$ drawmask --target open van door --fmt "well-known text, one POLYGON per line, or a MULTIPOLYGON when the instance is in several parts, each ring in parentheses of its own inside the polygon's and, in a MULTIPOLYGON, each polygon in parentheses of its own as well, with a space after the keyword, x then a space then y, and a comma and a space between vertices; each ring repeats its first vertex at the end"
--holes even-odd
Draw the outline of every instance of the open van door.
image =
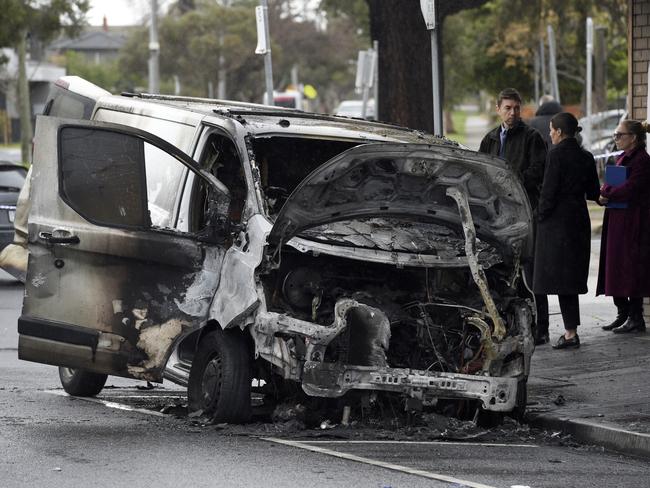
MULTIPOLYGON (((19 320, 19 358, 32 361, 99 373, 159 381, 171 349, 182 337, 206 323, 210 304, 219 280, 219 272, 224 249, 215 236, 226 229, 196 229, 192 232, 179 232, 173 226, 189 172, 195 173, 196 196, 190 205, 195 213, 227 210, 229 198, 227 189, 179 149, 148 133, 124 126, 98 122, 38 117, 32 180, 32 205, 28 222, 29 259, 22 315, 19 320)), ((205 218, 207 227, 220 219, 205 218)))

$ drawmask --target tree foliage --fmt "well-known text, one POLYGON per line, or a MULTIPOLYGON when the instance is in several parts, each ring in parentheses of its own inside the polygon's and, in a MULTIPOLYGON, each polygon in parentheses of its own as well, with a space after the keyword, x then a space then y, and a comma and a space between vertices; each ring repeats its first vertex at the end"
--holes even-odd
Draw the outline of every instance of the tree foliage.
POLYGON ((84 55, 74 51, 67 51, 63 61, 68 75, 75 75, 85 79, 111 92, 118 92, 124 90, 121 81, 122 76, 118 69, 117 60, 104 60, 99 64, 93 61, 89 61, 84 55))
MULTIPOLYGON (((74 35, 81 29, 84 22, 84 17, 89 5, 88 0, 1 0, 0 5, 0 46, 7 46, 15 48, 18 54, 18 102, 20 115, 21 145, 21 157, 24 162, 29 162, 30 142, 32 137, 31 110, 31 104, 29 98, 29 85, 26 71, 27 47, 27 37, 43 42, 51 41, 62 29, 69 35, 74 35)), ((0 56, 0 64, 6 63, 6 59, 0 56)))
POLYGON ((448 67, 446 74, 449 100, 456 100, 466 93, 483 89, 495 93, 506 86, 515 86, 528 98, 532 98, 534 91, 534 53, 539 50, 540 38, 548 47, 547 24, 553 27, 556 39, 558 79, 563 103, 578 104, 584 97, 586 18, 591 15, 595 25, 607 26, 608 83, 610 88, 622 92, 626 91, 627 69, 626 0, 538 0, 534 2, 527 0, 492 0, 479 9, 466 11, 448 19, 445 28, 445 60, 448 67))
MULTIPOLYGON (((517 87, 528 99, 534 95, 534 58, 541 38, 546 42, 546 25, 552 25, 556 34, 557 63, 562 101, 570 104, 579 103, 584 96, 585 46, 585 23, 587 16, 592 16, 596 25, 607 25, 608 86, 611 92, 625 93, 627 73, 626 0, 438 0, 438 30, 443 33, 439 45, 444 62, 439 68, 444 74, 444 106, 448 107, 482 91, 494 93, 507 86, 517 87)), ((432 117, 430 51, 418 0, 321 0, 321 6, 332 16, 342 16, 353 20, 361 33, 369 39, 379 39, 380 93, 379 113, 381 119, 430 130, 432 117)))
MULTIPOLYGON (((221 56, 227 79, 227 98, 260 102, 264 91, 263 57, 254 54, 257 38, 254 8, 260 3, 254 0, 240 0, 227 7, 215 2, 196 1, 193 9, 173 9, 175 13, 161 18, 159 24, 160 60, 163 91, 170 91, 174 74, 179 77, 183 95, 207 96, 210 81, 216 88, 221 56)), ((278 0, 269 2, 269 14, 275 87, 282 91, 290 82, 291 68, 296 64, 302 82, 314 85, 330 107, 339 92, 350 90, 354 80, 354 72, 348 60, 355 58, 359 45, 357 36, 349 21, 340 18, 328 24, 326 31, 314 21, 301 18, 300 14, 288 8, 286 2, 278 0)), ((144 27, 132 35, 123 51, 120 61, 121 71, 130 75, 124 80, 131 88, 146 85, 148 32, 144 27)))
MULTIPOLYGON (((356 18, 357 29, 366 37, 369 45, 370 39, 379 41, 379 119, 417 128, 432 131, 433 125, 430 34, 427 30, 421 13, 419 0, 322 0, 321 5, 332 17, 356 18), (357 17, 367 15, 369 22, 357 17)), ((464 9, 477 7, 488 0, 456 0, 437 3, 438 34, 446 17, 464 9)), ((442 62, 437 69, 442 69, 442 62)))
POLYGON ((33 34, 43 41, 51 40, 63 30, 70 36, 74 36, 83 27, 86 13, 89 7, 89 0, 0 0, 0 45, 13 47, 17 45, 23 33, 33 34))

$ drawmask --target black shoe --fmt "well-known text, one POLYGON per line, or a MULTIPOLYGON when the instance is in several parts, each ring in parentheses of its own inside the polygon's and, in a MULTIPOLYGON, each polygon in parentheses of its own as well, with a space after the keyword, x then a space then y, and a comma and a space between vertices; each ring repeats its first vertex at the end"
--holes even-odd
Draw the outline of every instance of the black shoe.
POLYGON ((622 325, 614 329, 613 331, 615 334, 635 332, 646 332, 646 327, 645 322, 642 316, 630 316, 628 320, 622 325))
POLYGON ((553 345, 553 349, 561 349, 576 348, 576 349, 580 347, 580 341, 577 334, 572 338, 567 340, 564 335, 560 336, 557 342, 553 345))
POLYGON ((549 333, 540 333, 542 334, 538 334, 535 340, 535 345, 542 345, 550 342, 549 333))
POLYGON ((628 317, 628 315, 619 313, 614 321, 608 325, 602 326, 602 330, 609 331, 610 331, 618 327, 619 327, 625 323, 628 317))

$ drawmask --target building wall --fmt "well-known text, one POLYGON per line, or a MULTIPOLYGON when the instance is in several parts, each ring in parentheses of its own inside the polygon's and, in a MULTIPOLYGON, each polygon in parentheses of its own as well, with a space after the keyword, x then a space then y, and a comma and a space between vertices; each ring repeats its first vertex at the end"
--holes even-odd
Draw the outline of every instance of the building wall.
MULTIPOLYGON (((648 73, 650 57, 650 0, 628 0, 628 93, 630 112, 630 117, 637 120, 649 120, 647 103, 648 85, 648 73)), ((644 302, 644 314, 646 322, 650 322, 650 299, 646 298, 644 302)))
POLYGON ((650 57, 650 0, 628 0, 628 60, 628 92, 631 118, 644 121, 647 117, 648 64, 650 57))

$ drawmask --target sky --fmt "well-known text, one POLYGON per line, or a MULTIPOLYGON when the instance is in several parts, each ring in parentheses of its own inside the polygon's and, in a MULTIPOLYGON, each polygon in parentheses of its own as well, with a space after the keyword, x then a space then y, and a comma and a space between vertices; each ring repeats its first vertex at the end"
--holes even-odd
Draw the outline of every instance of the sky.
MULTIPOLYGON (((102 25, 104 14, 107 18, 108 25, 116 26, 121 25, 139 25, 148 14, 150 9, 150 0, 90 0, 91 7, 87 15, 88 21, 90 25, 102 25)), ((163 9, 167 6, 172 3, 171 0, 158 0, 159 9, 163 9)))
MULTIPOLYGON (((150 11, 150 0, 90 0, 91 7, 87 14, 87 18, 90 25, 102 25, 104 14, 107 18, 108 26, 131 25, 142 25, 143 19, 147 18, 150 11)), ((174 0, 158 0, 158 7, 160 12, 164 12, 170 6, 174 3, 174 0)), ((315 3, 313 0, 308 0, 304 3, 313 11, 315 3)))

